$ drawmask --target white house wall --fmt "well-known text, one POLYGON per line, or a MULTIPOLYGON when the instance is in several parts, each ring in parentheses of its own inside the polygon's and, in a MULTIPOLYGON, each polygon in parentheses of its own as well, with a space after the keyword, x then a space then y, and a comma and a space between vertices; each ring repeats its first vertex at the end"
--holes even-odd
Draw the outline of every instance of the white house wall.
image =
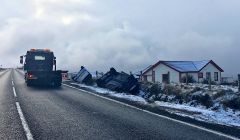
MULTIPOLYGON (((167 66, 163 64, 159 64, 158 66, 153 69, 154 72, 155 70, 155 82, 160 82, 161 84, 162 80, 162 74, 168 74, 169 71, 170 74, 170 82, 173 83, 177 83, 181 82, 179 80, 179 72, 175 71, 174 69, 170 68, 167 66)), ((148 75, 147 80, 151 82, 153 82, 152 79, 152 70, 151 70, 148 72, 144 74, 147 75, 148 75)))
MULTIPOLYGON (((149 71, 148 72, 143 75, 146 76, 147 76, 147 80, 148 82, 152 82, 152 71, 151 70, 149 71)), ((143 77, 143 79, 144 79, 144 78, 143 77)))
POLYGON ((152 79, 152 71, 150 71, 147 77, 147 81, 153 82, 152 79))
POLYGON ((220 71, 212 64, 210 63, 200 71, 203 73, 203 76, 206 80, 206 74, 207 72, 211 72, 211 80, 214 81, 214 74, 214 72, 218 72, 218 81, 215 81, 216 82, 220 83, 221 81, 221 71, 220 71))

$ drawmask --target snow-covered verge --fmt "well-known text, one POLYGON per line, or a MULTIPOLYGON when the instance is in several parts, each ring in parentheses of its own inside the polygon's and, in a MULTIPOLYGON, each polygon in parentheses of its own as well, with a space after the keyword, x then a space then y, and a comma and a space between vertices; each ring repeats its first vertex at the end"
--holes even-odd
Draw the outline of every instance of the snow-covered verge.
POLYGON ((189 117, 197 120, 202 121, 213 123, 230 126, 234 126, 240 128, 240 111, 233 111, 232 109, 228 109, 226 110, 222 109, 215 111, 214 111, 210 109, 206 109, 205 107, 201 106, 193 107, 188 104, 177 104, 165 102, 157 101, 154 103, 158 106, 169 108, 170 109, 166 109, 168 112, 182 116, 187 117, 189 117))
MULTIPOLYGON (((132 95, 125 93, 118 93, 114 91, 111 91, 107 89, 97 87, 96 85, 92 86, 88 86, 83 84, 73 83, 69 83, 72 85, 77 86, 80 88, 87 89, 93 91, 97 93, 128 100, 131 101, 136 102, 154 107, 159 107, 169 112, 170 113, 185 117, 187 117, 201 121, 217 124, 232 126, 236 127, 240 129, 240 110, 234 109, 229 108, 222 105, 221 102, 228 99, 234 94, 239 95, 237 92, 237 87, 223 86, 212 86, 211 93, 209 90, 207 85, 194 84, 186 85, 181 85, 181 90, 178 92, 183 92, 187 94, 190 93, 196 96, 190 96, 193 97, 204 94, 212 94, 210 98, 214 97, 213 102, 210 106, 207 107, 203 105, 196 100, 191 99, 187 100, 182 99, 177 95, 181 93, 168 94, 167 96, 165 92, 153 95, 150 95, 146 92, 140 91, 139 95, 132 95), (156 98, 157 95, 160 98, 156 98), (151 99, 155 98, 155 100, 151 99)), ((172 85, 178 88, 179 85, 172 85)), ((177 92, 174 89, 173 92, 177 92)), ((167 91, 170 92, 172 91, 167 91)))
POLYGON ((146 94, 143 97, 149 101, 152 102, 157 101, 161 101, 174 103, 179 104, 188 104, 192 106, 197 106, 201 105, 206 107, 207 108, 211 108, 211 110, 227 109, 228 108, 235 110, 240 110, 240 94, 237 87, 228 86, 214 85, 209 89, 209 85, 199 84, 188 84, 190 85, 178 84, 165 85, 159 84, 143 84, 142 87, 146 94))
POLYGON ((111 90, 98 87, 96 85, 94 86, 89 86, 82 84, 75 83, 71 83, 71 85, 73 85, 78 86, 82 88, 89 89, 96 92, 96 93, 110 95, 108 96, 116 97, 129 100, 132 101, 139 102, 145 104, 147 104, 147 101, 143 98, 139 96, 129 94, 125 93, 118 93, 114 91, 111 91, 111 90))

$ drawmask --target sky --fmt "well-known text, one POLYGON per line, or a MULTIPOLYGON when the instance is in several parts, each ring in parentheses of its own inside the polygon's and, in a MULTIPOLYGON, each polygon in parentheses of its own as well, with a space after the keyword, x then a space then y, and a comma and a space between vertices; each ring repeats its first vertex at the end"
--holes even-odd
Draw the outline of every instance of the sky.
POLYGON ((240 72, 239 56, 240 50, 240 0, 145 0, 130 0, 126 1, 120 0, 20 0, 1 0, 0 5, 0 65, 7 67, 14 67, 19 66, 19 56, 25 54, 28 49, 35 48, 48 48, 52 50, 57 58, 57 65, 58 69, 73 71, 78 71, 83 64, 90 71, 108 71, 110 67, 115 67, 118 71, 133 72, 137 72, 155 63, 159 60, 213 60, 225 71, 224 75, 229 76, 235 75, 240 72))

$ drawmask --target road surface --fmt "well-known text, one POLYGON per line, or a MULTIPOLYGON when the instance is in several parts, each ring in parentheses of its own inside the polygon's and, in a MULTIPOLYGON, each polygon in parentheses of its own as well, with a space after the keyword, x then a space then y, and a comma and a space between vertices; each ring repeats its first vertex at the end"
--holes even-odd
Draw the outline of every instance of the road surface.
POLYGON ((65 86, 58 89, 30 87, 27 87, 24 81, 22 73, 13 69, 0 72, 0 139, 79 139, 83 140, 88 139, 92 140, 97 139, 110 140, 108 139, 131 140, 138 140, 145 139, 149 140, 154 139, 161 139, 186 140, 190 139, 201 140, 205 140, 209 139, 214 140, 231 139, 231 136, 225 136, 212 132, 161 117, 121 104, 81 91, 65 86))

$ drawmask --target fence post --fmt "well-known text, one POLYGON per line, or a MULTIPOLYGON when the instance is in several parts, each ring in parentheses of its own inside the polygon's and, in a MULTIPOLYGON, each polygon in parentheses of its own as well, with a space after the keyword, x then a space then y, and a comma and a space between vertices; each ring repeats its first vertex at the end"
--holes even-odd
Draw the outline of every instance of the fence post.
POLYGON ((96 71, 96 77, 98 80, 98 71, 96 71))
POLYGON ((238 90, 240 93, 240 74, 238 74, 238 90))

